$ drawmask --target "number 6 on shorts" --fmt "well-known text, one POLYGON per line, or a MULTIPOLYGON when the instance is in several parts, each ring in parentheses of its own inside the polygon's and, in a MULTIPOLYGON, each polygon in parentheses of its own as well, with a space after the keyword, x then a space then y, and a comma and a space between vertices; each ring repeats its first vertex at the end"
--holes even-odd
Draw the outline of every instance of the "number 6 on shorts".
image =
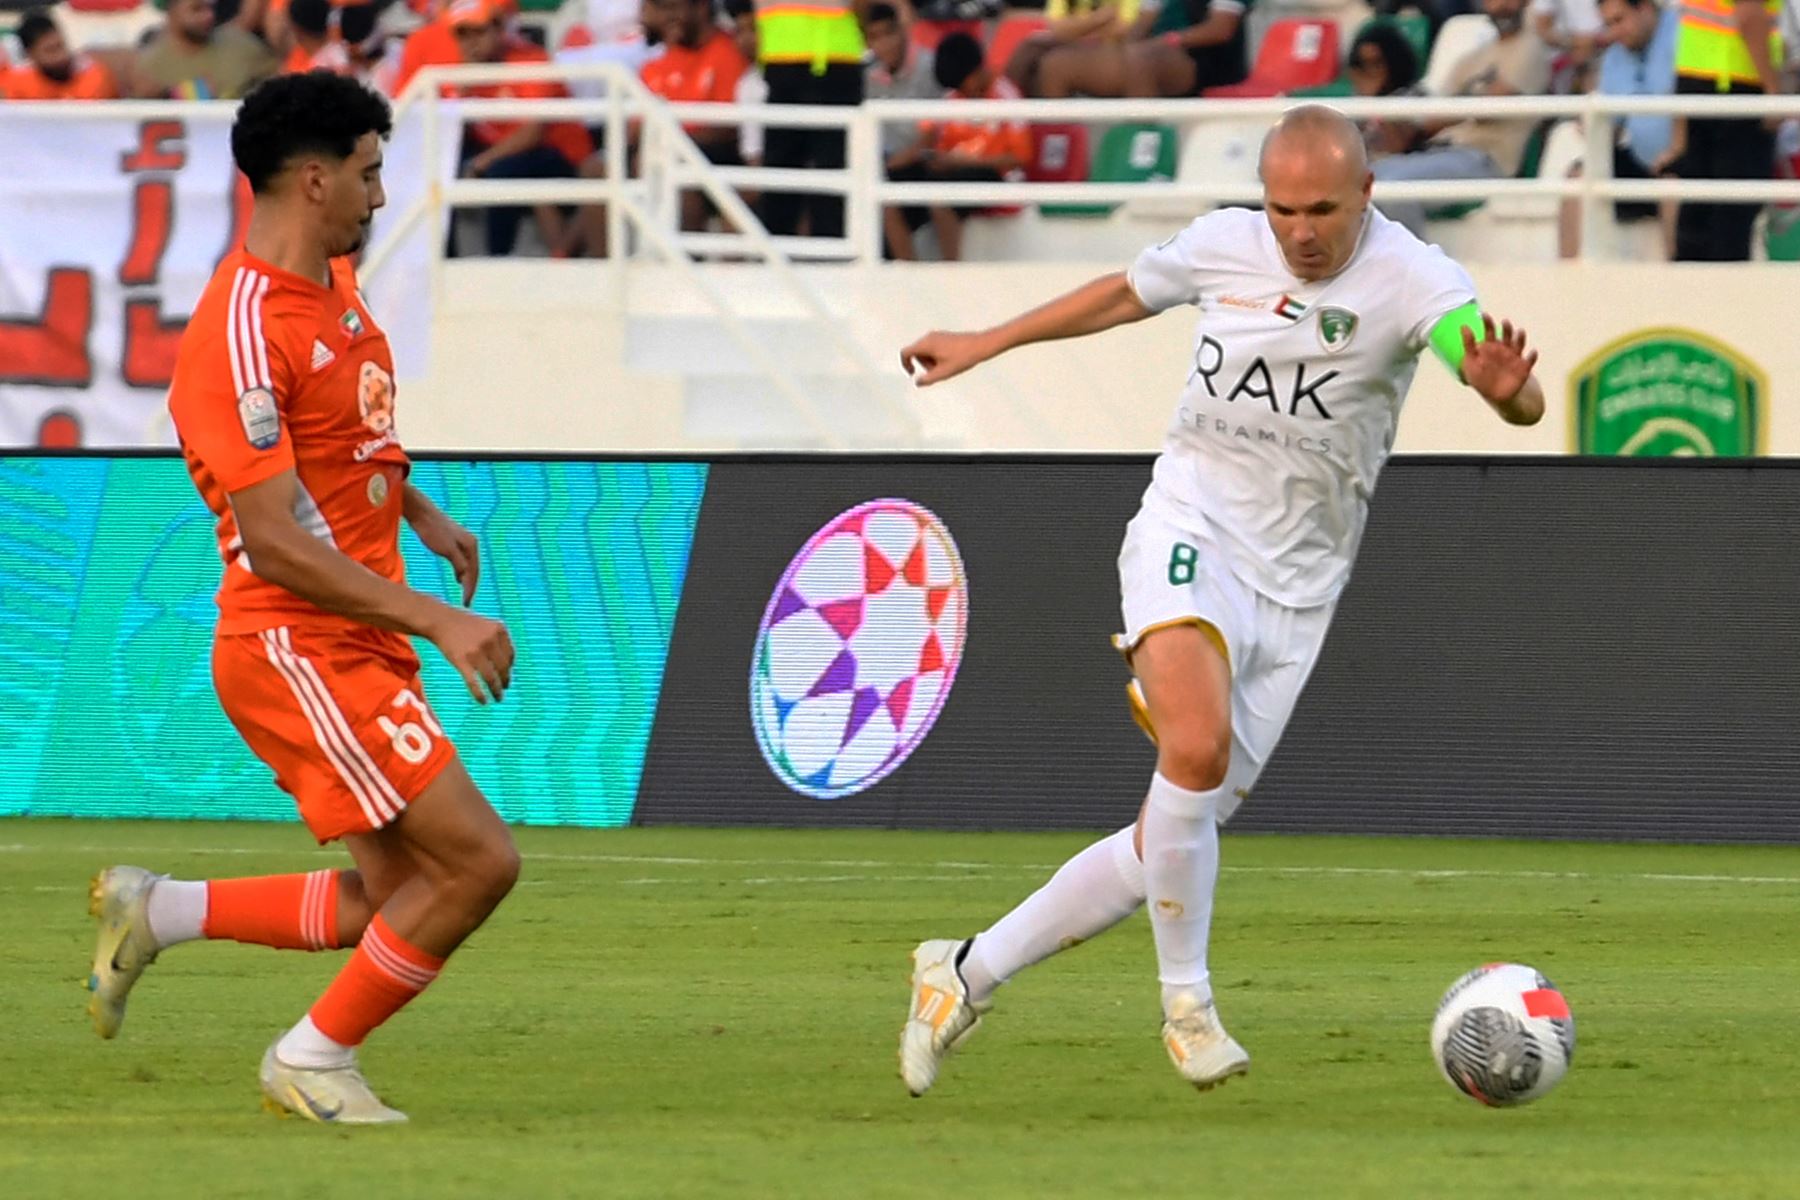
POLYGON ((417 711, 420 723, 411 721, 397 723, 385 714, 377 718, 378 725, 390 739, 394 750, 404 761, 416 765, 421 763, 429 756, 432 747, 431 736, 443 737, 444 730, 419 696, 409 688, 403 688, 391 702, 392 707, 399 708, 411 707, 417 711))

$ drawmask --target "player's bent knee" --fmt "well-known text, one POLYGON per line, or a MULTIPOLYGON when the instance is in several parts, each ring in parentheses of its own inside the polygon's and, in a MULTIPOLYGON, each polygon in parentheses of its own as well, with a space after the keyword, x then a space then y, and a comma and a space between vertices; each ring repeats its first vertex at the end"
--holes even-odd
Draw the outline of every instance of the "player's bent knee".
POLYGON ((1230 753, 1230 737, 1228 732, 1209 729, 1197 723, 1185 726, 1179 723, 1166 732, 1159 731, 1158 770, 1171 782, 1180 787, 1195 791, 1212 791, 1223 784, 1229 767, 1230 753))
POLYGON ((459 880, 469 894, 474 906, 488 910, 498 905, 516 885, 521 869, 521 858, 510 834, 484 845, 480 852, 472 856, 459 874, 459 880))

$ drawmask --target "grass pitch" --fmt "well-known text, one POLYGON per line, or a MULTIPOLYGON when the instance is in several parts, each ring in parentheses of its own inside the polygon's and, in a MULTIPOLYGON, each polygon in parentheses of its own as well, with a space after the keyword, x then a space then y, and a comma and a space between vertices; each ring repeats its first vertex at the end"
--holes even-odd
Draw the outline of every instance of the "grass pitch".
POLYGON ((1153 949, 1144 916, 1019 977, 928 1098, 909 1099, 894 1069, 911 947, 922 938, 978 931, 1089 839, 1077 836, 666 830, 521 832, 525 882, 423 999, 370 1040, 363 1065, 381 1093, 413 1116, 407 1128, 341 1132, 260 1113, 254 1073, 264 1046, 308 1005, 343 958, 201 943, 172 949, 144 978, 119 1041, 100 1043, 82 1012, 92 924, 85 914, 85 882, 97 866, 127 860, 188 877, 307 870, 331 860, 298 827, 0 821, 0 884, 9 917, 0 940, 0 1196, 39 1197, 744 1197, 1355 1196, 1788 1197, 1800 1195, 1800 1102, 1795 1095, 1800 850, 1228 836, 1212 953, 1223 1016, 1254 1056, 1250 1077, 1203 1096, 1179 1083, 1160 1046, 1153 949), (1486 1111, 1457 1095, 1434 1073, 1425 1039, 1437 996, 1464 969, 1495 958, 1535 964, 1566 991, 1578 1021, 1576 1064, 1558 1092, 1525 1109, 1486 1111))

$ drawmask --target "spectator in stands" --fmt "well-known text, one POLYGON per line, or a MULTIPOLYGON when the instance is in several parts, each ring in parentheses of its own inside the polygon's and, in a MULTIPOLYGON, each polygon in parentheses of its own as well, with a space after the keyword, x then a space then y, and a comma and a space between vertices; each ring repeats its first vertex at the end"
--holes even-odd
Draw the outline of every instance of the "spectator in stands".
POLYGON ((1045 56, 1059 47, 1078 44, 1122 44, 1147 32, 1150 22, 1139 25, 1142 7, 1139 0, 1050 0, 1043 9, 1049 28, 1028 35, 1020 42, 1004 67, 1005 73, 1026 95, 1037 95, 1037 69, 1045 56))
MULTIPOLYGON (((590 0, 586 8, 586 23, 571 29, 555 52, 555 62, 577 65, 618 64, 635 74, 649 61, 662 52, 661 15, 652 17, 652 0, 590 0)), ((583 98, 603 98, 606 93, 606 83, 596 80, 571 80, 568 85, 572 93, 583 98)))
POLYGON ((1247 74, 1245 16, 1250 0, 1166 0, 1152 18, 1141 15, 1132 37, 1124 41, 1082 42, 1058 47, 1045 54, 1037 67, 1037 95, 1050 99, 1081 95, 1097 97, 1176 97, 1196 95, 1207 88, 1242 82, 1247 74))
POLYGON ((1602 32, 1602 22, 1596 0, 1532 0, 1529 11, 1530 25, 1553 54, 1553 90, 1566 93, 1586 91, 1587 72, 1598 48, 1602 32))
MULTIPOLYGON (((1385 19, 1369 22, 1360 30, 1350 48, 1348 59, 1348 75, 1354 96, 1369 98, 1418 94, 1422 89, 1420 83, 1421 67, 1411 42, 1395 24, 1385 19)), ((1371 118, 1360 123, 1370 158, 1410 151, 1417 134, 1415 126, 1371 118)))
MULTIPOLYGON (((863 99, 865 43, 858 17, 868 0, 812 0, 800 5, 789 0, 757 0, 759 45, 770 104, 859 105, 863 99)), ((840 238, 844 231, 844 199, 841 195, 768 192, 761 199, 761 219, 770 232, 780 236, 800 233, 804 222, 811 237, 840 238)), ((764 165, 781 169, 808 168, 839 169, 845 165, 845 134, 839 129, 807 129, 772 125, 764 135, 764 165)))
MULTIPOLYGON (((585 127, 573 122, 471 122, 467 127, 462 151, 464 176, 488 179, 572 178, 593 148, 585 127)), ((506 12, 501 0, 454 0, 446 16, 458 44, 461 61, 471 63, 546 63, 545 51, 521 39, 509 39, 505 26, 506 12)), ((528 79, 501 83, 454 87, 454 95, 467 97, 550 98, 568 95, 560 83, 528 79)), ((501 257, 512 253, 524 209, 518 205, 487 208, 487 253, 501 257)), ((533 208, 540 235, 548 248, 560 245, 565 237, 563 215, 556 205, 538 205, 533 208)))
MULTIPOLYGON (((917 45, 910 36, 910 18, 890 3, 874 3, 869 8, 863 25, 871 54, 865 77, 865 95, 871 99, 937 100, 943 97, 945 88, 936 81, 934 52, 917 45)), ((880 133, 883 162, 889 178, 897 178, 892 172, 922 163, 930 138, 917 123, 883 122, 880 133)))
POLYGON ((426 67, 454 65, 463 61, 457 38, 450 24, 448 0, 431 0, 427 10, 428 22, 408 35, 403 46, 399 66, 394 81, 395 95, 402 93, 417 73, 426 67))
MULTIPOLYGON (((1021 178, 1033 152, 1030 129, 1023 122, 970 120, 926 127, 930 143, 918 162, 889 173, 895 180, 957 182, 994 182, 1021 178)), ((948 99, 971 101, 1017 99, 1021 94, 1009 78, 998 77, 986 66, 983 45, 966 33, 947 34, 936 49, 934 72, 948 99)), ((933 206, 927 213, 910 206, 884 212, 884 227, 891 256, 907 261, 916 258, 911 234, 928 221, 933 226, 943 261, 960 260, 963 220, 980 209, 933 206)))
MULTIPOLYGON (((1675 41, 1680 18, 1679 0, 1671 0, 1668 8, 1659 8, 1655 0, 1600 0, 1599 10, 1609 45, 1600 57, 1597 90, 1604 95, 1664 96, 1673 94, 1675 41)), ((1657 177, 1672 161, 1673 118, 1665 115, 1635 115, 1616 120, 1612 162, 1613 178, 1647 179, 1657 177)), ((1614 208, 1620 222, 1662 217, 1666 254, 1673 254, 1675 203, 1660 205, 1650 202, 1619 201, 1614 208)), ((1579 254, 1581 230, 1581 204, 1570 197, 1562 203, 1559 224, 1559 254, 1565 259, 1579 254)), ((1572 178, 1581 176, 1582 166, 1578 161, 1569 173, 1572 178)))
MULTIPOLYGON (((725 8, 739 52, 744 58, 746 66, 739 78, 733 99, 738 105, 761 105, 767 102, 768 88, 759 65, 758 40, 753 0, 726 0, 725 8)), ((739 126, 738 149, 740 158, 745 165, 760 166, 763 158, 764 136, 762 123, 745 121, 739 126)), ((751 194, 745 193, 746 202, 754 204, 756 200, 751 194)))
POLYGON ((258 38, 275 50, 279 56, 288 39, 285 22, 287 0, 214 0, 214 14, 216 27, 234 26, 258 38))
MULTIPOLYGON (((714 20, 713 0, 656 0, 645 20, 659 23, 663 52, 639 70, 646 88, 666 100, 677 103, 733 103, 739 82, 750 68, 733 33, 726 32, 714 20)), ((738 130, 733 126, 686 122, 682 128, 714 165, 738 164, 738 130)), ((606 253, 606 209, 603 204, 582 207, 579 236, 572 234, 559 248, 560 255, 572 255, 584 244, 592 255, 606 253)), ((702 230, 712 211, 702 192, 684 192, 681 198, 681 229, 702 230)), ((605 154, 593 154, 580 167, 583 178, 606 178, 605 154)), ((627 155, 636 155, 635 134, 627 155)))
POLYGON ((1377 20, 1369 23, 1360 30, 1350 48, 1348 58, 1348 74, 1353 94, 1360 97, 1379 97, 1416 94, 1419 90, 1421 65, 1410 41, 1398 27, 1389 21, 1377 20))
MULTIPOLYGON (((733 103, 739 80, 749 67, 734 37, 717 24, 712 0, 667 0, 666 47, 662 55, 641 67, 640 76, 650 91, 672 103, 733 103)), ((714 165, 739 165, 736 125, 707 125, 689 122, 682 128, 714 165)), ((681 195, 681 229, 692 231, 704 228, 710 207, 704 194, 690 190, 681 195)))
POLYGON ((349 74, 350 60, 344 44, 332 34, 333 10, 330 0, 290 0, 287 9, 287 23, 292 43, 283 67, 284 73, 296 73, 319 69, 341 74, 349 74))
POLYGON ((395 94, 401 48, 394 39, 390 39, 380 20, 382 6, 371 3, 350 4, 339 11, 339 31, 348 61, 347 73, 369 88, 390 96, 395 94))
MULTIPOLYGON (((1371 167, 1378 181, 1409 181, 1505 178, 1518 174, 1534 123, 1531 119, 1476 118, 1455 122, 1433 122, 1417 128, 1418 149, 1378 159, 1371 167)), ((1484 11, 1497 28, 1497 39, 1468 53, 1454 68, 1446 94, 1458 96, 1542 95, 1549 84, 1550 62, 1548 50, 1524 21, 1525 0, 1483 0, 1484 11)), ((1423 202, 1383 202, 1377 190, 1376 202, 1384 213, 1424 239, 1428 212, 1423 202)), ((1410 136, 1403 127, 1394 136, 1410 136)))
MULTIPOLYGON (((1779 4, 1772 0, 1689 0, 1683 5, 1676 41, 1676 92, 1691 95, 1760 95, 1780 92, 1779 4)), ((1756 117, 1680 119, 1673 126, 1672 141, 1679 151, 1667 171, 1686 180, 1766 180, 1774 171, 1775 132, 1771 123, 1756 117)), ((1751 257, 1753 229, 1760 204, 1689 202, 1681 204, 1677 218, 1675 258, 1680 261, 1746 261, 1751 257)))
POLYGON ((68 100, 102 100, 118 98, 119 91, 113 76, 102 64, 71 52, 63 35, 46 11, 39 9, 25 13, 15 33, 27 60, 0 75, 0 99, 16 101, 68 100))
POLYGON ((279 72, 282 63, 266 43, 237 24, 218 24, 213 0, 169 0, 164 28, 153 36, 134 61, 132 93, 139 98, 216 99, 240 99, 254 84, 279 72))

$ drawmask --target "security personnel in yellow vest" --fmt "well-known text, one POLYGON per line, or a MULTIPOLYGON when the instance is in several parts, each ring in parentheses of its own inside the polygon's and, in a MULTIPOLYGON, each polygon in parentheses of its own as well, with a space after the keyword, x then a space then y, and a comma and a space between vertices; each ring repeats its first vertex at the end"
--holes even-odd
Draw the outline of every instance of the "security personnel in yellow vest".
MULTIPOLYGON (((1783 56, 1778 24, 1782 0, 1666 0, 1681 5, 1676 54, 1677 93, 1684 94, 1773 94, 1780 91, 1778 68, 1783 56)), ((1671 174, 1694 180, 1767 179, 1772 173, 1776 135, 1762 118, 1690 119, 1677 123, 1676 138, 1686 147, 1670 168, 1671 174)), ((1675 258, 1679 261, 1747 261, 1751 256, 1752 229, 1760 204, 1682 203, 1678 219, 1675 258)))
MULTIPOLYGON (((869 0, 756 0, 759 53, 770 104, 824 104, 857 105, 862 102, 865 45, 860 24, 869 0)), ((761 218, 772 235, 798 234, 803 214, 810 218, 805 232, 814 237, 841 237, 844 230, 844 202, 841 195, 768 192, 763 196, 761 218)), ((764 166, 775 168, 842 168, 845 164, 845 135, 839 130, 782 128, 771 124, 765 134, 764 166)))

